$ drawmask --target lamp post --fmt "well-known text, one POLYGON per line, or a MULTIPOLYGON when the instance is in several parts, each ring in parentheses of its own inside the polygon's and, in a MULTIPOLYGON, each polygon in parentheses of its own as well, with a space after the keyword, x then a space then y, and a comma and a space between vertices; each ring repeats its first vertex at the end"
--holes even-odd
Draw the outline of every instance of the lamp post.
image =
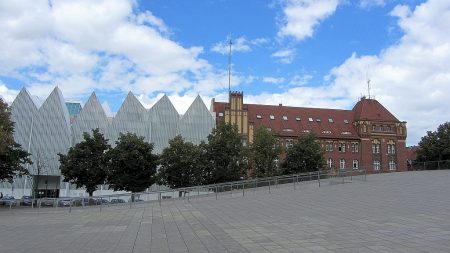
MULTIPOLYGON (((34 114, 32 114, 32 118, 31 122, 29 138, 28 142, 27 153, 31 152, 30 151, 32 137, 34 122, 34 114)), ((23 195, 25 195, 25 190, 27 185, 28 175, 25 175, 25 180, 23 188, 23 195)), ((29 173, 29 163, 27 163, 27 170, 29 173)), ((32 191, 32 189, 29 190, 32 191)), ((32 194, 33 196, 35 195, 33 194, 32 194)))

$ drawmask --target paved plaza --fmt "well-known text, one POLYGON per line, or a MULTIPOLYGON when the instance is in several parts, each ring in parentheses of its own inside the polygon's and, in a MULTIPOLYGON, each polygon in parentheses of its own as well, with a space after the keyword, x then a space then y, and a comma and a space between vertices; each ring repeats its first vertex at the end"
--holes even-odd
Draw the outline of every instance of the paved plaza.
POLYGON ((438 252, 450 252, 450 171, 425 171, 372 175, 367 175, 367 181, 357 180, 342 184, 332 181, 322 180, 320 189, 316 182, 305 182, 294 188, 290 185, 280 186, 269 193, 267 188, 247 191, 244 196, 237 191, 232 194, 221 194, 217 201, 214 195, 186 200, 164 200, 161 205, 157 202, 117 208, 87 208, 74 210, 70 213, 65 208, 21 209, 10 210, 6 208, 0 209, 0 252, 190 252, 194 253, 211 252, 438 252))

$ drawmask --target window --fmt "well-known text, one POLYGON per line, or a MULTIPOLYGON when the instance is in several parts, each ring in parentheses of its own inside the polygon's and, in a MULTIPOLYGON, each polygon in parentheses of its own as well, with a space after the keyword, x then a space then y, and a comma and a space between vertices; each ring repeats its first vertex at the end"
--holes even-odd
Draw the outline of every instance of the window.
POLYGON ((351 135, 351 132, 345 131, 340 133, 343 135, 351 135))
POLYGON ((333 161, 330 157, 327 161, 327 168, 331 169, 333 165, 333 161))
POLYGON ((269 117, 272 121, 273 119, 274 121, 275 117, 274 115, 270 115, 269 117))
POLYGON ((380 170, 381 166, 380 165, 380 161, 376 160, 374 160, 373 163, 373 169, 377 171, 380 170))
POLYGON ((286 147, 287 148, 291 148, 293 145, 293 140, 291 139, 286 139, 286 145, 285 143, 286 147))
POLYGON ((331 143, 326 143, 325 146, 325 150, 328 152, 332 152, 333 150, 333 144, 331 143))
POLYGON ((345 159, 340 159, 340 169, 345 169, 346 167, 346 163, 345 159))
POLYGON ((387 150, 388 154, 395 154, 396 150, 395 149, 395 144, 388 144, 387 146, 387 150))
POLYGON ((310 122, 313 122, 313 118, 309 117, 311 118, 308 118, 309 123, 310 122))
POLYGON ((357 143, 352 143, 352 153, 358 153, 359 151, 359 144, 357 143))
POLYGON ((353 169, 358 169, 358 164, 359 166, 358 160, 353 160, 352 164, 353 164, 352 168, 353 166, 353 169))
POLYGON ((288 120, 288 117, 287 116, 283 116, 283 120, 286 121, 288 120))
POLYGON ((347 124, 350 122, 346 119, 344 119, 344 123, 347 124))
POLYGON ((294 132, 294 130, 289 128, 285 128, 287 129, 284 129, 281 131, 286 132, 294 132))
POLYGON ((329 130, 323 130, 322 133, 325 134, 330 134, 333 133, 329 130))
POLYGON ((261 119, 263 117, 261 115, 257 114, 256 117, 257 119, 261 119))
POLYGON ((316 117, 316 122, 321 122, 321 119, 317 118, 316 117))
POLYGON ((302 119, 299 117, 294 118, 297 120, 295 121, 300 121, 302 119))
POLYGON ((301 132, 306 133, 310 133, 310 130, 304 130, 301 132))
POLYGON ((376 139, 372 141, 372 148, 373 154, 379 154, 380 152, 380 144, 379 140, 376 139))
POLYGON ((345 152, 346 144, 344 143, 339 143, 338 150, 340 152, 345 152))
POLYGON ((219 112, 219 117, 223 117, 224 115, 224 113, 223 112, 219 112))
POLYGON ((394 171, 392 170, 396 170, 396 165, 395 161, 392 161, 392 159, 389 163, 389 170, 394 171))
POLYGON ((333 123, 334 122, 332 118, 330 118, 328 119, 329 123, 333 123))

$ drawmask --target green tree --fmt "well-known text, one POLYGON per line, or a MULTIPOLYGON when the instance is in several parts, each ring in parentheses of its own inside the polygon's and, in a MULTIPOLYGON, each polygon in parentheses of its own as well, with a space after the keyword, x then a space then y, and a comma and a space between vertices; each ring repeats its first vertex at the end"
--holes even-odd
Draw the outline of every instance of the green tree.
POLYGON ((109 150, 107 154, 108 164, 108 171, 107 180, 110 186, 115 190, 121 190, 130 191, 134 193, 143 191, 154 183, 156 182, 156 170, 158 163, 158 156, 153 154, 153 144, 144 141, 144 137, 138 137, 136 134, 132 133, 123 134, 121 133, 115 147, 109 150))
POLYGON ((213 183, 218 183, 238 180, 245 175, 246 164, 243 153, 243 146, 240 135, 237 130, 237 126, 221 122, 220 122, 208 137, 208 144, 199 145, 205 149, 207 160, 207 177, 206 182, 210 184, 213 183))
POLYGON ((107 144, 108 140, 104 138, 103 134, 101 134, 98 128, 92 130, 92 136, 87 133, 83 133, 84 140, 69 149, 67 155, 59 154, 60 167, 61 173, 64 177, 64 181, 76 184, 77 188, 85 187, 90 197, 97 188, 97 186, 104 183, 107 175, 105 154, 111 147, 107 144))
POLYGON ((249 148, 249 156, 252 168, 252 175, 255 177, 268 177, 278 175, 279 173, 275 159, 276 160, 282 149, 277 145, 277 139, 272 132, 264 126, 259 126, 255 131, 253 141, 249 148))
POLYGON ((283 174, 290 174, 308 172, 315 171, 322 168, 325 163, 323 156, 324 152, 319 143, 317 138, 313 133, 306 135, 301 135, 293 145, 291 148, 287 149, 286 158, 283 164, 283 174))
POLYGON ((15 142, 13 137, 14 127, 14 123, 10 120, 11 114, 10 109, 8 105, 0 98, 0 181, 6 180, 12 183, 14 176, 21 176, 29 174, 24 165, 29 164, 33 164, 29 158, 30 154, 22 149, 20 144, 15 142))
POLYGON ((173 139, 169 141, 169 146, 165 148, 160 156, 160 167, 158 175, 162 183, 174 188, 195 186, 203 184, 204 180, 205 165, 206 161, 203 154, 202 149, 198 146, 184 140, 179 134, 173 139))
POLYGON ((447 123, 442 124, 438 127, 437 131, 432 132, 428 131, 426 136, 422 137, 419 143, 419 149, 417 152, 417 161, 421 162, 430 161, 450 160, 450 122, 445 122, 447 123))

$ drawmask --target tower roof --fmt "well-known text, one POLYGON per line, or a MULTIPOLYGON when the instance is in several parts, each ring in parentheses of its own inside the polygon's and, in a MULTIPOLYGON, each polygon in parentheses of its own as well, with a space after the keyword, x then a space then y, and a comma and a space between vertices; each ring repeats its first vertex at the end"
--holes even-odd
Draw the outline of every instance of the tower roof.
POLYGON ((354 115, 355 120, 360 120, 383 121, 394 121, 398 122, 399 120, 382 105, 378 101, 374 99, 369 99, 363 98, 355 105, 353 109, 354 115))

